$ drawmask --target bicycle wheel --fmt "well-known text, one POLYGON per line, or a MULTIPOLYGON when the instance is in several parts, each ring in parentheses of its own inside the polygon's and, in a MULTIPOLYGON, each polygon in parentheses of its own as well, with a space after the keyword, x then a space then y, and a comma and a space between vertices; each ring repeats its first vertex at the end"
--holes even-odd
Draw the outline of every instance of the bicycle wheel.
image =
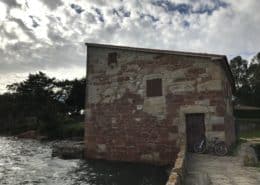
POLYGON ((219 143, 217 143, 214 148, 216 154, 220 156, 223 156, 227 154, 228 153, 228 149, 225 143, 223 142, 219 143))
POLYGON ((197 153, 201 154, 205 152, 206 150, 206 146, 205 142, 203 143, 199 142, 194 144, 194 148, 193 148, 195 153, 197 153))

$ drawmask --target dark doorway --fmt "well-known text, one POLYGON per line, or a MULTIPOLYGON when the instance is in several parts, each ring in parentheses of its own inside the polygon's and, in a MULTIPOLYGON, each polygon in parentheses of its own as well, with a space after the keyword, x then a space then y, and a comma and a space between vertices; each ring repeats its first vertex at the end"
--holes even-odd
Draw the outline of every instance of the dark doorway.
POLYGON ((193 147, 196 142, 199 142, 202 136, 205 136, 205 131, 204 114, 197 113, 195 114, 186 114, 186 129, 187 139, 188 151, 193 151, 193 147))

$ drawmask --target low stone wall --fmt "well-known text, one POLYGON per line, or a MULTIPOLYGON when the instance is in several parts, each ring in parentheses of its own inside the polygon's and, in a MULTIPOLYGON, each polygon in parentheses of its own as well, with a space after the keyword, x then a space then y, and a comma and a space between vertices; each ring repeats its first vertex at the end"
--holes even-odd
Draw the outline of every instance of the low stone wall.
POLYGON ((166 184, 167 185, 183 185, 184 177, 185 177, 186 159, 186 145, 182 144, 184 145, 181 145, 179 153, 178 152, 177 158, 175 162, 175 164, 170 173, 170 175, 166 184))
POLYGON ((239 152, 240 159, 242 164, 245 166, 257 166, 259 164, 259 160, 258 157, 257 152, 253 146, 260 145, 260 141, 259 139, 253 140, 255 139, 248 139, 246 143, 241 144, 239 152))

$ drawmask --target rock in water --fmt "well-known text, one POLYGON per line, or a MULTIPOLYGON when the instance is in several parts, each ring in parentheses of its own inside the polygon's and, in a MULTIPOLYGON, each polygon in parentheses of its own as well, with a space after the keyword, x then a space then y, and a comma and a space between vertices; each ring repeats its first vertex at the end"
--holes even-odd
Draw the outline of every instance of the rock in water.
POLYGON ((18 138, 31 139, 36 139, 37 137, 37 132, 34 130, 30 130, 28 131, 27 131, 17 135, 18 138))
POLYGON ((84 144, 83 142, 67 141, 64 141, 56 143, 53 145, 52 156, 55 157, 59 157, 63 159, 82 159, 84 156, 84 144))

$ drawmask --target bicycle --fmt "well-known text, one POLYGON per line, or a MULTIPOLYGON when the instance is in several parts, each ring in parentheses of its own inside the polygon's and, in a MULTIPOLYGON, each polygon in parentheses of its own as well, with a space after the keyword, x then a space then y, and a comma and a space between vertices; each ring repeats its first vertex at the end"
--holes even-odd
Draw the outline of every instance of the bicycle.
POLYGON ((214 136, 213 140, 207 140, 206 137, 204 137, 198 142, 194 144, 194 148, 193 148, 195 153, 197 153, 201 154, 206 152, 206 151, 210 152, 214 152, 216 155, 223 156, 227 154, 228 152, 228 148, 224 141, 219 140, 219 138, 215 137, 214 136))

